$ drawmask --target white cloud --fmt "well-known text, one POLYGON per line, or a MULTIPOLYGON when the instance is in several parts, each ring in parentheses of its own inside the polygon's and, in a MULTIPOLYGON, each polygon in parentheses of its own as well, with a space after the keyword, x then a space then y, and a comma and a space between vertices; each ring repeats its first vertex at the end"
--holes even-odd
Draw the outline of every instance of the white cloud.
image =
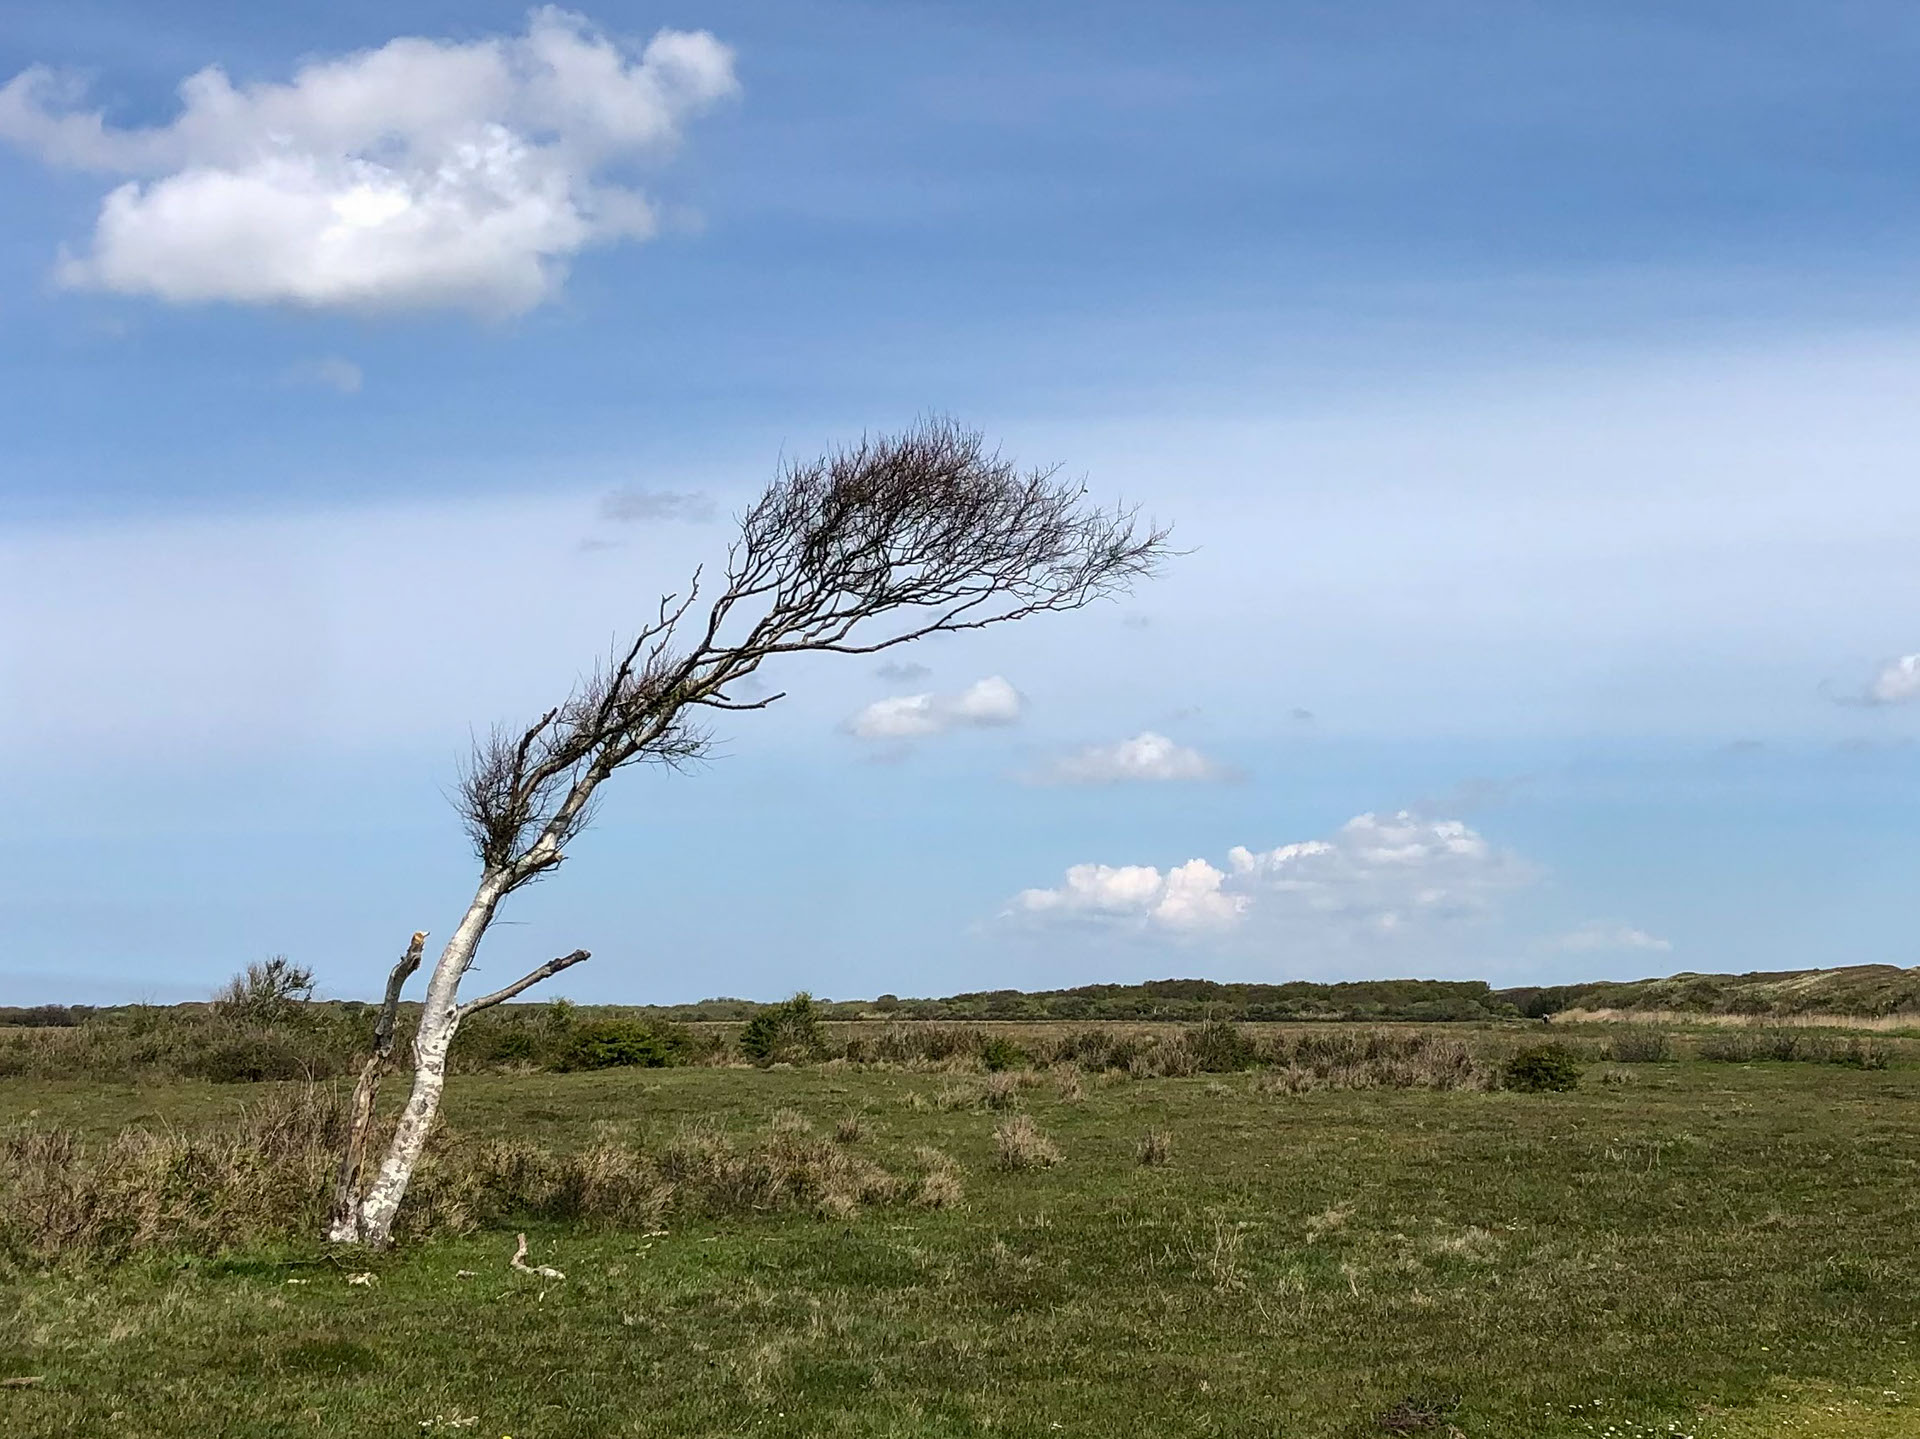
POLYGON ((1889 662, 1880 669, 1868 686, 1864 697, 1867 703, 1878 705, 1905 703, 1920 697, 1920 654, 1909 654, 1889 662))
POLYGON ((1063 885, 1055 889, 1028 889, 1015 900, 1015 908, 1024 914, 1129 921, 1180 932, 1224 928, 1236 924, 1251 902, 1246 895, 1227 893, 1223 888, 1228 876, 1204 860, 1196 858, 1164 872, 1151 866, 1074 865, 1067 870, 1063 885))
POLYGON ((1087 746, 1074 754, 1060 758, 1034 777, 1041 783, 1107 784, 1133 782, 1207 781, 1223 777, 1222 769, 1194 748, 1183 746, 1156 732, 1146 731, 1131 738, 1108 745, 1087 746))
POLYGON ((1568 933, 1558 936, 1550 942, 1550 948, 1571 953, 1588 953, 1606 951, 1637 951, 1670 952, 1674 945, 1668 940, 1620 922, 1591 921, 1568 933))
POLYGON ((0 87, 0 135, 57 166, 134 176, 104 197, 88 253, 62 258, 61 283, 190 303, 215 300, 366 309, 452 307, 492 314, 522 313, 555 293, 570 257, 589 244, 644 238, 655 228, 652 208, 638 190, 598 177, 603 168, 666 154, 688 119, 737 89, 730 50, 706 32, 661 31, 636 55, 576 15, 549 6, 532 12, 525 35, 461 43, 401 37, 375 50, 304 64, 288 83, 235 84, 215 65, 181 83, 181 112, 166 126, 120 130, 80 104, 78 84, 37 66, 0 87))
POLYGON ((955 696, 926 693, 885 698, 866 706, 848 721, 848 729, 859 738, 877 740, 900 740, 934 735, 951 729, 1004 726, 1018 722, 1025 706, 1020 693, 1002 676, 983 678, 955 696))
POLYGON ((1010 907, 1015 916, 1107 922, 1172 933, 1224 930, 1255 922, 1281 926, 1307 923, 1349 939, 1428 931, 1433 925, 1488 917, 1495 894, 1529 881, 1533 869, 1457 820, 1428 820, 1404 811, 1390 816, 1363 814, 1347 822, 1328 839, 1300 842, 1262 851, 1233 847, 1224 870, 1196 858, 1163 872, 1152 866, 1075 865, 1058 888, 1023 890, 1010 907))

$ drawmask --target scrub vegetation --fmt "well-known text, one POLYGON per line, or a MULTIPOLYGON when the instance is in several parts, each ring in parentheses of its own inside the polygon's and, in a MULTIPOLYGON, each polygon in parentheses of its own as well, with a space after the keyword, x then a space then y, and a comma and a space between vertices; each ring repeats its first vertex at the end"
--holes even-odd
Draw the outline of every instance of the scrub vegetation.
MULTIPOLYGON (((347 1078, 214 1083, 153 1068, 109 1080, 18 1065, 0 1088, 0 1417, 18 1434, 199 1436, 925 1434, 1894 1436, 1915 1432, 1913 1333, 1920 1316, 1916 1041, 1877 1033, 1521 1021, 1435 1025, 832 1022, 803 1000, 773 1008, 757 1032, 555 1005, 514 1007, 461 1037, 501 1040, 464 1060, 389 1252, 317 1242, 345 1113, 347 1078)), ((169 1025, 299 1047, 348 1015, 298 1000, 275 1016, 149 1010, 148 1043, 186 1045, 169 1025)))

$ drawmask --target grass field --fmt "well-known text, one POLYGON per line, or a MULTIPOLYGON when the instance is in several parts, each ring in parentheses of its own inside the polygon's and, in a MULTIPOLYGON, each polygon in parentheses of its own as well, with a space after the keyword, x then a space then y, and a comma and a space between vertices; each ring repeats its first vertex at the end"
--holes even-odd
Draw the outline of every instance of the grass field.
MULTIPOLYGON (((790 1109, 827 1134, 853 1113, 846 1143, 889 1165, 930 1144, 959 1161, 966 1197, 955 1209, 871 1208, 848 1220, 789 1214, 672 1221, 666 1233, 532 1225, 533 1258, 566 1272, 552 1281, 510 1271, 512 1230, 489 1230, 339 1263, 317 1245, 193 1260, 153 1257, 106 1270, 22 1271, 0 1282, 0 1378, 39 1378, 0 1390, 0 1428, 10 1435, 323 1436, 1102 1435, 1885 1436, 1919 1434, 1920 1072, 1902 1055, 1891 1068, 1677 1062, 1592 1067, 1575 1093, 1382 1090, 1264 1094, 1250 1075, 1155 1079, 1087 1076, 1077 1099, 1049 1079, 1018 1090, 1016 1104, 1063 1152, 1053 1168, 1000 1168, 993 1133, 1010 1112, 975 1103, 982 1077, 846 1067, 673 1069, 459 1077, 449 1089, 449 1125, 474 1134, 533 1134, 553 1146, 668 1135, 693 1119, 744 1129, 790 1109), (1166 1163, 1139 1160, 1150 1130, 1171 1141, 1166 1163)), ((0 1113, 105 1133, 126 1125, 213 1122, 250 1098, 250 1085, 136 1086, 0 1080, 0 1113)))

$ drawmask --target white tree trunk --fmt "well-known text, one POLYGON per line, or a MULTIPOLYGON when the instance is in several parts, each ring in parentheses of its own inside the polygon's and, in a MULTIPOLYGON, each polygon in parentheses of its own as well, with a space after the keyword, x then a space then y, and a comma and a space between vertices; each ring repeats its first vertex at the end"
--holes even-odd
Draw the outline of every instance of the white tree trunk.
MULTIPOLYGON (((359 1206, 358 1241, 378 1247, 390 1242, 394 1219, 430 1135, 444 1087, 447 1054, 462 1017, 457 991, 506 888, 505 875, 485 873, 472 904, 443 951, 430 978, 413 1047, 415 1065, 411 1092, 378 1174, 359 1206)), ((356 1237, 336 1231, 332 1237, 350 1240, 356 1237)))

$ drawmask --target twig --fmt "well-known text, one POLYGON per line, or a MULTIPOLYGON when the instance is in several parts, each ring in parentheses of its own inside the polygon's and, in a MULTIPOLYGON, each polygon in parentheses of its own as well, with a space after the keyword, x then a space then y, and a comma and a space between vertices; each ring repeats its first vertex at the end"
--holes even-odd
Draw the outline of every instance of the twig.
POLYGON ((535 1275, 544 1278, 565 1279, 564 1273, 548 1265, 527 1265, 526 1260, 528 1246, 525 1234, 520 1232, 517 1236, 517 1249, 510 1261, 510 1267, 518 1271, 535 1275))

